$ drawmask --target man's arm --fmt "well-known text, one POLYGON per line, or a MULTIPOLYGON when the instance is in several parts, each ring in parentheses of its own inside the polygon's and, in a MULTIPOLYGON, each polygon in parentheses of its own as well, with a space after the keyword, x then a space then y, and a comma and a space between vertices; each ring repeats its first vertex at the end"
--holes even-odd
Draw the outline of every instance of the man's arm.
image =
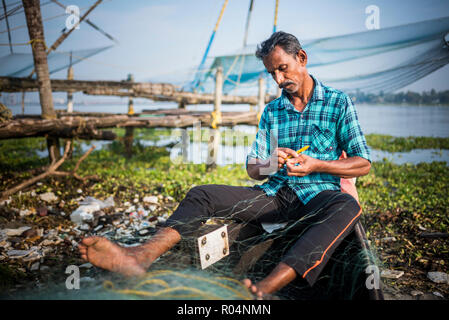
POLYGON ((327 173, 342 178, 350 178, 362 176, 368 174, 372 165, 368 160, 358 156, 351 157, 344 159, 335 160, 331 161, 319 160, 303 154, 302 154, 297 157, 287 160, 287 174, 290 176, 305 176, 313 172, 327 173), (298 166, 294 165, 299 162, 298 166))

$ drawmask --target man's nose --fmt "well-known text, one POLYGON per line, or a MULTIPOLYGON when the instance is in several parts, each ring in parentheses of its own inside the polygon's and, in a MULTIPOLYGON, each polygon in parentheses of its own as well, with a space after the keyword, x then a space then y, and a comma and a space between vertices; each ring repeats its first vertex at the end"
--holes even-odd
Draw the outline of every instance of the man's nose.
POLYGON ((284 78, 281 72, 277 71, 275 71, 274 75, 274 79, 279 86, 282 82, 283 84, 284 78))

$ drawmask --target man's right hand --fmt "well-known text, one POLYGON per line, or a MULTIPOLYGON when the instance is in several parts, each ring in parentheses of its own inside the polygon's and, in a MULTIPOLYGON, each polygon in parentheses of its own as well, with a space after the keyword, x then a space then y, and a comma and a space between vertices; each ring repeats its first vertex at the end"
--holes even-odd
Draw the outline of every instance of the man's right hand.
POLYGON ((295 158, 299 156, 294 150, 287 148, 276 148, 275 151, 277 153, 278 163, 278 169, 282 168, 286 162, 287 161, 287 157, 290 156, 293 158, 295 158))

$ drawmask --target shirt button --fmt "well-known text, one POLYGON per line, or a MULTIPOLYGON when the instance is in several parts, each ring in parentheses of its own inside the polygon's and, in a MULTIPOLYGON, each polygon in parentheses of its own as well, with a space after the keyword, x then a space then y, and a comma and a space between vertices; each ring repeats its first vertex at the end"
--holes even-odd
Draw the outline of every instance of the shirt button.
POLYGON ((333 147, 331 145, 330 150, 333 150, 333 147))

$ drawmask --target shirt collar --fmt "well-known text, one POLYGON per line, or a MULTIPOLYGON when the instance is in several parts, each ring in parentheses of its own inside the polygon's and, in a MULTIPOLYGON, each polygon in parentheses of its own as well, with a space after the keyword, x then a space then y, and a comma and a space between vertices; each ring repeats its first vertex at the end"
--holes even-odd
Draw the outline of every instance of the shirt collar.
MULTIPOLYGON (((315 78, 314 76, 310 74, 310 75, 314 81, 314 88, 312 96, 309 102, 319 101, 320 100, 324 100, 324 89, 320 81, 315 78)), ((294 109, 294 107, 291 103, 287 96, 286 90, 282 90, 282 93, 280 102, 279 107, 282 108, 294 109)))

